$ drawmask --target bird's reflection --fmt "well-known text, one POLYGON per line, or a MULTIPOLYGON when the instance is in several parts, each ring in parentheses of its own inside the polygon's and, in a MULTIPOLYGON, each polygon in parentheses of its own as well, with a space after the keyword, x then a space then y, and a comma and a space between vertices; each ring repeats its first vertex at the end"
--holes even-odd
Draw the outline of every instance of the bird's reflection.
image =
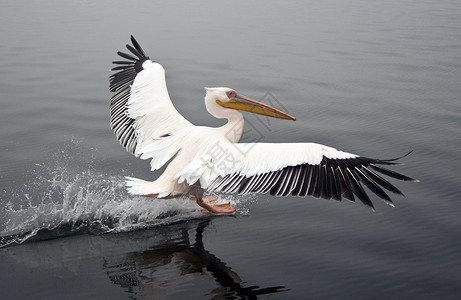
POLYGON ((165 299, 181 290, 185 291, 200 279, 215 281, 213 288, 209 287, 209 282, 205 284, 206 293, 212 299, 256 299, 258 295, 275 293, 285 291, 285 287, 281 286, 262 288, 255 286, 245 286, 245 284, 235 272, 217 257, 204 248, 203 239, 203 233, 211 220, 206 220, 199 223, 195 230, 195 242, 191 243, 187 228, 181 228, 171 237, 161 244, 144 251, 131 253, 125 256, 116 262, 105 261, 104 267, 111 281, 129 291, 135 299, 165 299))

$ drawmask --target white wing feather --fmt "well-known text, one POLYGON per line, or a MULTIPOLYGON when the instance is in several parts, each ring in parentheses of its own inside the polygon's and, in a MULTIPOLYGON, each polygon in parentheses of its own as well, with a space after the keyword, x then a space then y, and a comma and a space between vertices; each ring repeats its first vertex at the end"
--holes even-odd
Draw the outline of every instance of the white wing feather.
POLYGON ((317 165, 322 161, 323 157, 337 159, 354 158, 359 156, 353 154, 337 150, 333 148, 319 144, 313 143, 231 143, 225 139, 221 139, 212 146, 204 150, 201 155, 193 160, 176 175, 179 182, 186 181, 190 184, 194 184, 198 179, 202 188, 209 188, 215 180, 233 174, 240 176, 247 177, 280 170, 288 166, 295 166, 304 164, 317 165))
POLYGON ((167 89, 165 79, 165 72, 163 68, 160 64, 147 60, 143 65, 144 70, 137 75, 131 88, 130 98, 127 103, 127 116, 136 120, 134 125, 136 133, 138 137, 138 144, 135 154, 137 156, 142 155, 143 160, 149 158, 144 148, 155 142, 157 138, 167 135, 179 130, 193 125, 177 112, 170 99, 167 89))
POLYGON ((162 166, 179 150, 179 146, 169 143, 162 142, 164 137, 169 136, 182 129, 195 127, 190 122, 180 115, 171 102, 166 85, 165 70, 159 63, 151 61, 133 37, 130 38, 134 46, 127 45, 127 49, 133 54, 118 52, 119 55, 128 60, 112 62, 117 65, 111 70, 120 71, 110 77, 110 90, 116 93, 112 96, 110 109, 111 117, 111 126, 119 141, 129 152, 144 159, 152 158, 151 165, 153 170, 162 166))

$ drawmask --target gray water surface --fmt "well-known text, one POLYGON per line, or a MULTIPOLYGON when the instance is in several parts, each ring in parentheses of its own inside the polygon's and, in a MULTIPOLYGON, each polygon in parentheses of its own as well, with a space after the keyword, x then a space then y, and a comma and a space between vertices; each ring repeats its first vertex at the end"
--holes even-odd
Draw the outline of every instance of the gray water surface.
POLYGON ((74 0, 68 1, 5 1, 0 4, 0 171, 0 299, 207 299, 211 298, 334 299, 459 299, 461 292, 461 198, 459 173, 461 138, 461 6, 458 1, 245 1, 217 2, 95 1, 74 0), (422 181, 418 183, 392 181, 407 197, 394 196, 395 209, 374 198, 375 214, 359 203, 329 201, 307 198, 223 195, 239 209, 235 216, 208 216, 187 199, 167 200, 144 199, 127 194, 124 187, 124 175, 153 180, 160 172, 150 173, 148 162, 133 157, 119 145, 109 126, 109 106, 108 75, 117 50, 123 50, 132 33, 150 57, 165 66, 170 95, 179 112, 196 125, 220 126, 222 122, 205 112, 203 87, 227 86, 255 99, 264 98, 298 118, 296 122, 272 119, 261 125, 248 114, 246 137, 260 136, 266 142, 316 142, 368 157, 393 158, 415 150, 393 169, 422 181))

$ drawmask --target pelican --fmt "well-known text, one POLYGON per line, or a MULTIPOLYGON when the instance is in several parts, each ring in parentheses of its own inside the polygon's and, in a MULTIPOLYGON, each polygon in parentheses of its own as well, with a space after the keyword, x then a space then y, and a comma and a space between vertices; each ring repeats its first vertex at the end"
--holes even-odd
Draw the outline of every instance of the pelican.
POLYGON ((126 176, 126 185, 129 193, 148 197, 171 198, 185 195, 209 212, 223 214, 233 213, 236 209, 228 203, 222 203, 216 193, 269 193, 275 196, 309 196, 340 201, 344 198, 353 201, 357 198, 364 204, 374 210, 374 206, 363 186, 390 205, 394 206, 391 199, 383 189, 404 196, 401 191, 381 176, 383 175, 405 181, 418 181, 409 177, 383 167, 383 165, 396 165, 397 160, 408 155, 392 159, 375 159, 360 156, 315 143, 239 143, 244 127, 243 111, 276 118, 295 121, 296 118, 280 110, 242 95, 233 89, 224 87, 206 88, 205 105, 209 113, 216 118, 227 120, 226 124, 216 128, 194 125, 182 116, 175 108, 169 96, 165 78, 165 71, 161 64, 149 58, 132 35, 131 44, 125 45, 130 53, 116 52, 126 60, 112 62, 116 65, 112 70, 117 72, 110 76, 110 91, 114 93, 110 101, 110 125, 120 143, 128 152, 142 159, 150 159, 151 171, 157 170, 168 163, 164 172, 153 182, 126 176))

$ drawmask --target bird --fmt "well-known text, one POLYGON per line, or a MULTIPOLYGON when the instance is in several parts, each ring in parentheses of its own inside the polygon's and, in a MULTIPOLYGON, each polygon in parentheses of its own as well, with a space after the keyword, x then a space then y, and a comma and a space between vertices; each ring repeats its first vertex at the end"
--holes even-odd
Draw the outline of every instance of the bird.
POLYGON ((165 70, 160 63, 149 58, 135 38, 131 34, 131 44, 126 44, 129 53, 118 51, 118 55, 125 60, 114 61, 113 73, 109 78, 109 90, 113 93, 110 100, 110 126, 119 142, 128 152, 144 160, 150 159, 151 171, 157 170, 166 165, 164 172, 154 182, 126 176, 126 187, 129 194, 166 199, 186 196, 197 203, 205 211, 216 214, 232 214, 237 210, 229 203, 223 203, 217 194, 236 193, 245 195, 253 193, 268 194, 275 196, 294 196, 353 201, 357 199, 374 211, 374 206, 368 194, 372 193, 391 206, 395 206, 387 192, 405 196, 385 176, 399 180, 417 182, 417 180, 392 170, 386 166, 399 165, 397 161, 410 154, 413 150, 400 157, 389 159, 377 159, 360 156, 317 143, 239 143, 244 130, 244 118, 242 111, 295 122, 296 118, 278 109, 247 97, 230 88, 224 87, 205 88, 205 105, 208 112, 216 118, 227 120, 224 125, 217 127, 198 126, 191 123, 176 110, 169 96, 165 76, 165 70))

